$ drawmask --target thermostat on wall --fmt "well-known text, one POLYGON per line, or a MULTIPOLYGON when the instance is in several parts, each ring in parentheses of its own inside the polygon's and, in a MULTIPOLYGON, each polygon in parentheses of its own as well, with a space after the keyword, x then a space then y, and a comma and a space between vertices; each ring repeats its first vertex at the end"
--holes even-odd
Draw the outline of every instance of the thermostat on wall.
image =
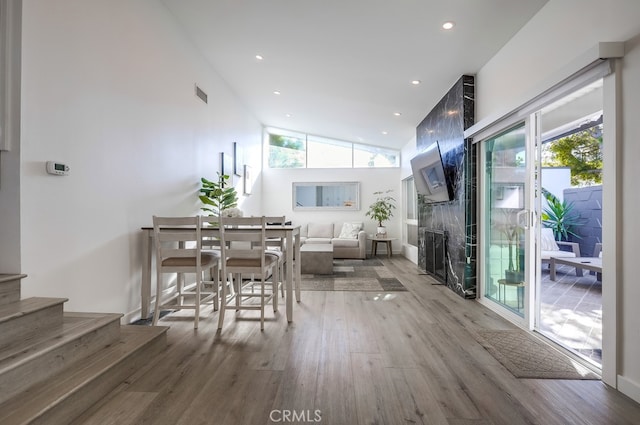
POLYGON ((58 162, 52 161, 47 161, 46 164, 46 169, 47 173, 55 175, 68 175, 70 170, 69 166, 66 165, 58 162))

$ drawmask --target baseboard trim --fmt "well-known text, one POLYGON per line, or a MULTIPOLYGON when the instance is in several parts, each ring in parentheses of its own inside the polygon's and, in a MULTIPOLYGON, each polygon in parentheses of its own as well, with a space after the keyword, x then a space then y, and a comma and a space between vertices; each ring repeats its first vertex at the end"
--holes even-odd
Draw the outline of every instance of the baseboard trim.
POLYGON ((121 324, 129 324, 141 319, 141 309, 137 309, 133 311, 125 314, 124 314, 121 320, 121 324))
POLYGON ((618 383, 618 390, 635 401, 640 403, 640 383, 635 382, 630 379, 620 375, 619 374, 617 379, 618 383))

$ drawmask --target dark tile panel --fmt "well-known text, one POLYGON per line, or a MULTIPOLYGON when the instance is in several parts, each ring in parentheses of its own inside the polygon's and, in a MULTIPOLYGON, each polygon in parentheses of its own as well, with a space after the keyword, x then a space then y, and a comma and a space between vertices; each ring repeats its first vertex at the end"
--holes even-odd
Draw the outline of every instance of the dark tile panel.
MULTIPOLYGON (((446 284, 457 293, 466 297, 474 297, 476 284, 475 273, 475 245, 476 231, 475 208, 475 152, 470 141, 465 143, 464 130, 474 124, 474 76, 462 76, 419 125, 417 129, 417 150, 421 151, 435 143, 439 145, 446 176, 450 183, 454 197, 453 201, 433 204, 427 203, 419 196, 418 234, 420 238, 424 229, 443 230, 447 232, 447 277, 446 284)), ((424 243, 419 242, 419 266, 424 270, 426 254, 424 243)))

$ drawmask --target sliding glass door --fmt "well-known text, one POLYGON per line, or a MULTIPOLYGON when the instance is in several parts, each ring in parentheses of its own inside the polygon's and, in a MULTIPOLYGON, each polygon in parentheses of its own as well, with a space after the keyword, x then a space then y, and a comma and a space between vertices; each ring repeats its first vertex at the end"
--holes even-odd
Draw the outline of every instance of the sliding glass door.
POLYGON ((538 114, 540 123, 539 139, 542 147, 541 164, 541 181, 542 205, 540 210, 541 244, 541 277, 537 282, 535 329, 544 335, 598 366, 602 360, 602 297, 603 279, 601 254, 602 250, 603 160, 603 141, 606 130, 603 121, 603 80, 599 79, 543 107, 538 114), (550 257, 555 257, 558 264, 552 266, 550 257), (589 268, 581 269, 575 265, 583 264, 589 268), (546 233, 551 239, 544 238, 546 233))
POLYGON ((534 111, 518 123, 482 141, 480 145, 481 158, 480 253, 484 266, 480 274, 482 299, 487 305, 528 329, 535 330, 595 364, 600 365, 602 352, 602 258, 602 145, 603 141, 602 80, 598 80, 534 111))
POLYGON ((599 60, 575 73, 569 80, 550 89, 490 123, 464 132, 478 147, 478 299, 483 304, 526 329, 536 331, 597 366, 602 364, 603 381, 616 385, 616 338, 614 320, 604 321, 607 311, 615 317, 616 299, 616 267, 606 269, 616 256, 615 237, 620 231, 615 219, 618 213, 615 191, 604 187, 615 188, 618 184, 615 165, 618 151, 617 132, 616 122, 616 94, 619 87, 611 62, 599 60))
POLYGON ((482 147, 483 156, 482 201, 481 211, 483 236, 481 250, 484 260, 483 277, 483 297, 524 321, 528 308, 530 274, 533 269, 530 265, 530 259, 535 257, 530 248, 532 239, 530 222, 531 168, 527 133, 529 126, 523 122, 483 142, 482 147))

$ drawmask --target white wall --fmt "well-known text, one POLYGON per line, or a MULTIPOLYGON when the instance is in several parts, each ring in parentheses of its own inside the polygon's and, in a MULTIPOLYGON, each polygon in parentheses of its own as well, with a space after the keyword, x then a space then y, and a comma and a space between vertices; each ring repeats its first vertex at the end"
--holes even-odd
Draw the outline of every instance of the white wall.
MULTIPOLYGON (((263 172, 262 186, 263 196, 263 212, 267 215, 284 215, 295 224, 304 224, 310 222, 328 223, 333 222, 363 222, 366 234, 376 234, 377 223, 365 216, 368 206, 375 201, 376 197, 373 193, 379 191, 393 190, 392 196, 397 200, 396 204, 397 208, 391 220, 385 224, 389 236, 399 239, 393 242, 393 252, 400 252, 402 214, 401 209, 401 189, 400 168, 352 169, 273 169, 265 168, 263 172), (360 211, 341 211, 337 210, 323 211, 294 211, 292 205, 292 182, 340 182, 360 182, 360 211)), ((378 253, 384 252, 381 248, 378 253)))
MULTIPOLYGON (((401 181, 413 175, 412 172, 410 160, 417 154, 417 138, 415 135, 411 140, 404 145, 401 151, 401 166, 400 174, 401 181)), ((403 255, 415 264, 418 264, 418 247, 404 243, 403 242, 402 251, 403 255)), ((401 204, 404 208, 405 203, 403 198, 401 204)), ((428 114, 427 110, 424 115, 428 114)), ((402 213, 404 218, 404 210, 402 213)))
POLYGON ((550 76, 566 67, 574 60, 599 42, 618 41, 625 41, 640 33, 639 11, 640 3, 636 0, 550 0, 476 75, 476 123, 497 112, 503 112, 517 106, 531 96, 539 94, 532 91, 550 76))
MULTIPOLYGON (((247 112, 225 84, 195 50, 162 4, 152 0, 55 0, 25 0, 23 14, 23 62, 21 206, 22 271, 29 276, 23 283, 23 296, 52 296, 69 298, 66 310, 131 313, 140 308, 141 226, 150 225, 152 215, 185 215, 199 213, 197 194, 201 175, 214 180, 219 166, 219 151, 231 154, 234 140, 242 145, 246 161, 259 171, 261 155, 253 155, 261 140, 261 124, 247 112), (46 175, 44 163, 48 160, 62 161, 71 167, 70 175, 62 177, 46 175), (205 104, 194 95, 195 82, 209 94, 209 105, 205 104)), ((261 202, 257 194, 242 200, 244 210, 258 210, 261 202)))
POLYGON ((622 272, 617 275, 623 278, 618 284, 619 318, 618 336, 621 350, 619 374, 622 378, 622 390, 640 403, 640 333, 640 315, 637 314, 640 297, 640 286, 638 282, 637 254, 640 231, 640 223, 637 218, 640 207, 640 191, 638 190, 640 149, 638 138, 640 131, 640 123, 638 119, 640 112, 640 100, 637 95, 640 91, 640 37, 636 37, 633 41, 626 44, 627 53, 624 59, 622 82, 622 100, 623 143, 621 155, 622 183, 621 190, 618 195, 618 205, 623 208, 622 220, 620 224, 621 236, 617 252, 622 256, 622 272))
MULTIPOLYGON (((567 167, 543 167, 541 170, 541 181, 542 187, 553 194, 562 202, 564 198, 564 189, 571 188, 571 169, 567 167)), ((543 209, 546 204, 546 199, 543 199, 543 209)))
POLYGON ((623 236, 617 240, 617 252, 622 254, 621 269, 617 274, 618 280, 610 283, 617 286, 618 312, 604 312, 605 333, 613 321, 617 330, 617 364, 615 372, 619 378, 607 382, 640 402, 640 333, 640 315, 636 314, 640 291, 637 279, 636 255, 640 223, 635 218, 640 207, 640 193, 637 189, 638 171, 637 161, 640 156, 640 146, 637 142, 637 136, 640 132, 640 100, 636 94, 640 92, 640 43, 637 36, 640 32, 640 3, 636 0, 552 0, 487 64, 477 74, 476 108, 478 121, 513 109, 541 89, 543 84, 569 67, 573 61, 600 42, 633 40, 626 43, 626 54, 623 60, 622 79, 622 150, 620 154, 622 186, 618 188, 618 208, 623 208, 622 219, 623 236))

